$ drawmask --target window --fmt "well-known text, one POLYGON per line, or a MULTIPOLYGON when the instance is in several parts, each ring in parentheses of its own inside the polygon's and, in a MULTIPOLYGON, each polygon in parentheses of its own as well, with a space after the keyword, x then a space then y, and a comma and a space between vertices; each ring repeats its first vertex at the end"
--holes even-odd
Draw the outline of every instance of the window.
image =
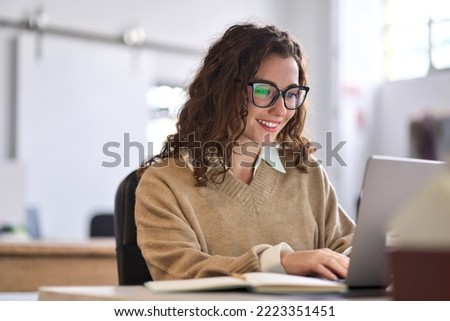
POLYGON ((167 136, 176 132, 176 122, 179 110, 185 101, 187 96, 185 91, 179 87, 173 87, 166 85, 162 85, 158 86, 151 86, 148 90, 146 96, 146 101, 150 111, 150 121, 148 122, 146 134, 148 142, 152 142, 153 146, 152 145, 153 150, 148 152, 151 154, 157 154, 161 149, 163 144, 166 140, 167 136))
POLYGON ((434 71, 450 68, 450 2, 443 0, 419 0, 415 1, 405 0, 385 0, 385 27, 384 36, 385 58, 384 68, 386 79, 391 80, 397 80, 423 77, 434 71))

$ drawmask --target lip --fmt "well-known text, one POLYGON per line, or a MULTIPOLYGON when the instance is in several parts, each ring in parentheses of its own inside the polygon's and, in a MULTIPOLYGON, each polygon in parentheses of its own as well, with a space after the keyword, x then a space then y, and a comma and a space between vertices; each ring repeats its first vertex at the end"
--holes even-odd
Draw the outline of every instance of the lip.
POLYGON ((265 130, 269 132, 275 132, 278 130, 279 126, 282 123, 279 121, 275 121, 259 119, 256 119, 257 123, 265 130))

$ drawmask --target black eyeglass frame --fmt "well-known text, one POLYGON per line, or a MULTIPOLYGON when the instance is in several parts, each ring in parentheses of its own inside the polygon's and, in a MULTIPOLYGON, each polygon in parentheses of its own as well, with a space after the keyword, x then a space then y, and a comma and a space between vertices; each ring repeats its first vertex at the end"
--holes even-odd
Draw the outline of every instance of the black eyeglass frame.
POLYGON ((310 87, 299 85, 294 85, 290 86, 286 89, 283 91, 278 88, 274 84, 260 81, 261 82, 249 82, 247 85, 252 87, 252 100, 253 104, 259 108, 267 108, 272 107, 281 95, 283 99, 284 108, 291 110, 296 110, 300 108, 302 106, 306 99, 308 93, 310 89, 310 87), (277 90, 277 93, 272 100, 267 106, 261 106, 255 103, 254 94, 255 87, 253 86, 256 84, 260 84, 269 85, 273 87, 277 90), (293 108, 291 108, 287 107, 286 103, 285 98, 286 93, 293 88, 298 88, 305 91, 305 94, 303 100, 297 107, 293 108))

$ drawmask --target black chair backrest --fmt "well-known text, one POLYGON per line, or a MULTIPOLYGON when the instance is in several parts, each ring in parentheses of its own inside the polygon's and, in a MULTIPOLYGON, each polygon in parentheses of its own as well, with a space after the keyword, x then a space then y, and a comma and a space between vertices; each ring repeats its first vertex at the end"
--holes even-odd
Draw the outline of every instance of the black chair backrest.
POLYGON ((137 240, 136 227, 134 215, 135 205, 135 193, 139 180, 137 173, 137 169, 123 179, 117 190, 115 200, 114 219, 115 229, 116 249, 119 281, 119 285, 142 285, 144 282, 152 280, 150 273, 140 250, 137 244, 137 240))
POLYGON ((94 214, 90 222, 90 232, 89 230, 90 237, 111 237, 115 235, 114 226, 114 217, 113 213, 98 213, 94 214))

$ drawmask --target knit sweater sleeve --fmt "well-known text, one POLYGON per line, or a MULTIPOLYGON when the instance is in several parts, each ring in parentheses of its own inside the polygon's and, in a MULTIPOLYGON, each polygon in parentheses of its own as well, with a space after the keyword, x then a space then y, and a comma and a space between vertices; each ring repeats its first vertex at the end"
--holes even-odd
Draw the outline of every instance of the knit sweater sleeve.
POLYGON ((157 280, 164 279, 180 279, 227 275, 234 273, 243 273, 251 271, 260 271, 260 266, 258 255, 271 246, 262 244, 250 248, 247 252, 236 257, 215 255, 208 254, 207 246, 197 235, 196 227, 185 217, 180 204, 179 196, 174 193, 169 185, 158 173, 151 168, 146 170, 140 181, 136 194, 135 218, 136 222, 138 243, 153 279, 157 280))
POLYGON ((338 202, 336 191, 330 182, 324 169, 320 166, 323 184, 324 194, 323 200, 324 204, 324 216, 322 219, 322 226, 321 230, 324 235, 325 244, 322 245, 337 252, 342 253, 352 246, 354 233, 355 224, 338 202))

